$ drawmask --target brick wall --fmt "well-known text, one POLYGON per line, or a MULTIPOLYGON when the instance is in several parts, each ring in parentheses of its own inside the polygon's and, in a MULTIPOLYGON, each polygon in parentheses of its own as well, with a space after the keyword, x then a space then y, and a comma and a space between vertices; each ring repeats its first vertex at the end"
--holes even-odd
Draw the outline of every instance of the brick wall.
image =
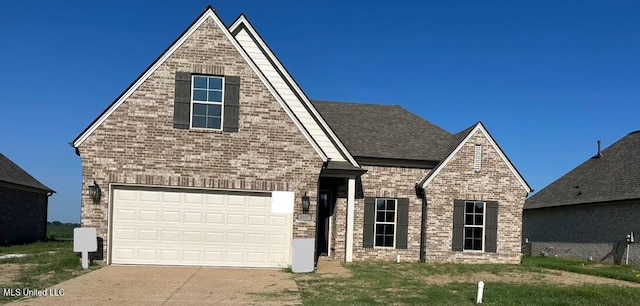
MULTIPOLYGON (((402 261, 419 261, 421 209, 422 201, 415 196, 415 185, 429 173, 430 169, 422 169, 399 167, 363 166, 367 171, 361 178, 364 197, 409 198, 409 221, 407 243, 407 249, 371 248, 363 248, 364 204, 364 199, 356 199, 355 203, 353 261, 364 260, 396 260, 397 255, 401 256, 402 261)), ((334 220, 335 229, 334 234, 335 258, 344 259, 346 222, 346 199, 338 199, 334 220)))
POLYGON ((435 176, 426 189, 427 205, 426 262, 487 263, 519 263, 521 254, 521 231, 522 209, 526 192, 515 176, 491 146, 489 140, 478 130, 441 171, 435 176), (452 251, 453 204, 455 199, 499 201, 498 218, 497 253, 459 252, 452 251), (476 143, 482 145, 482 170, 476 174, 473 167, 474 152, 476 143))
MULTIPOLYGON (((82 226, 97 227, 99 236, 107 242, 109 187, 112 183, 252 190, 285 190, 294 191, 296 200, 294 218, 300 211, 300 199, 306 191, 312 200, 310 211, 315 211, 315 204, 318 176, 323 162, 292 121, 212 20, 208 20, 158 69, 79 147, 83 168, 82 209, 82 226), (213 71, 240 77, 240 130, 236 133, 173 129, 174 80, 176 71, 202 72, 213 71), (102 187, 103 195, 99 203, 95 204, 89 197, 87 186, 91 185, 94 180, 102 187)), ((315 220, 307 222, 296 221, 294 225, 294 237, 315 237, 315 220)))
MULTIPOLYGON (((610 263, 625 263, 626 235, 633 231, 640 236, 640 201, 622 203, 606 203, 598 205, 576 205, 568 207, 560 207, 528 210, 524 210, 523 221, 523 238, 528 238, 531 243, 533 256, 539 256, 545 248, 550 256, 582 260, 588 260, 590 256, 594 261, 610 263)), ((640 264, 640 243, 631 245, 629 256, 630 264, 640 264)))
POLYGON ((0 186, 0 245, 5 244, 11 244, 26 243, 44 239, 46 237, 47 211, 48 196, 46 194, 3 186, 0 186))

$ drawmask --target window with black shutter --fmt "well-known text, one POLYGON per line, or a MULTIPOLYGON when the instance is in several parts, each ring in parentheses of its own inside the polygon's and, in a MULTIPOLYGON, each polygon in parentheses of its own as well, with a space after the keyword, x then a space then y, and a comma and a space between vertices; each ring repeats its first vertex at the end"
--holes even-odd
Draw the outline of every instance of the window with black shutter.
POLYGON ((176 72, 175 79, 174 124, 174 128, 181 129, 188 129, 192 128, 201 129, 221 130, 227 132, 237 132, 239 129, 239 96, 240 78, 236 76, 224 76, 198 75, 187 72, 176 72))
POLYGON ((366 248, 386 248, 407 249, 408 222, 408 213, 409 199, 403 198, 399 199, 389 198, 365 198, 363 245, 366 248))

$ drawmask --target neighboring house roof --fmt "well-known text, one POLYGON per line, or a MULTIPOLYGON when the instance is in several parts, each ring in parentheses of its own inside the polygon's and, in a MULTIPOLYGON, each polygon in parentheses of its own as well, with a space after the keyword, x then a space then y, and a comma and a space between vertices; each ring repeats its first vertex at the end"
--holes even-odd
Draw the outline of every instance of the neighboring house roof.
POLYGON ((640 199, 640 130, 629 134, 601 152, 600 156, 596 155, 558 179, 525 201, 524 209, 530 209, 559 206, 636 199, 640 199))
POLYGON ((397 105, 379 105, 321 101, 313 100, 313 104, 347 148, 352 155, 358 157, 370 157, 381 158, 438 161, 442 160, 451 141, 452 135, 446 131, 397 105))
POLYGON ((56 192, 41 183, 28 173, 1 153, 0 154, 0 182, 3 182, 23 186, 29 187, 37 189, 48 192, 56 192))
POLYGON ((473 135, 478 131, 484 134, 492 146, 517 179, 521 184, 527 193, 532 192, 532 189, 524 179, 489 133, 480 121, 472 126, 451 137, 451 142, 448 148, 448 150, 444 158, 419 184, 425 189, 428 185, 449 162, 471 137, 473 135))

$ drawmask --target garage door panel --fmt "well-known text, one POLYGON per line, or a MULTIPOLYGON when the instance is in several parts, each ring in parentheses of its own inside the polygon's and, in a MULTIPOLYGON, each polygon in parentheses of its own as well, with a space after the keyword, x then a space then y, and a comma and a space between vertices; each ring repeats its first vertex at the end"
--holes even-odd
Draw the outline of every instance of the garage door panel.
POLYGON ((201 265, 210 266, 259 267, 280 267, 289 265, 292 230, 292 214, 281 214, 271 213, 271 197, 242 194, 197 193, 191 190, 182 192, 175 190, 170 191, 114 189, 112 242, 111 263, 130 264, 201 265))
POLYGON ((162 217, 161 221, 164 222, 180 222, 181 220, 181 216, 180 212, 174 211, 162 211, 161 213, 162 217))
POLYGON ((183 223, 203 223, 203 214, 199 212, 185 212, 183 215, 183 223))

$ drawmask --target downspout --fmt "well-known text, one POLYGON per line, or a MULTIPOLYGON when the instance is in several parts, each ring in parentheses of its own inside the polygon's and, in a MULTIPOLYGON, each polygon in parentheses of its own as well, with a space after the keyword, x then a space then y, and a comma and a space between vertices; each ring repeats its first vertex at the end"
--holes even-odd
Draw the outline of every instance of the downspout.
POLYGON ((415 188, 416 196, 422 200, 421 218, 420 227, 420 237, 419 258, 420 262, 426 262, 426 247, 425 243, 426 233, 426 227, 425 229, 427 213, 426 209, 427 207, 427 203, 425 191, 419 184, 415 184, 415 188))

